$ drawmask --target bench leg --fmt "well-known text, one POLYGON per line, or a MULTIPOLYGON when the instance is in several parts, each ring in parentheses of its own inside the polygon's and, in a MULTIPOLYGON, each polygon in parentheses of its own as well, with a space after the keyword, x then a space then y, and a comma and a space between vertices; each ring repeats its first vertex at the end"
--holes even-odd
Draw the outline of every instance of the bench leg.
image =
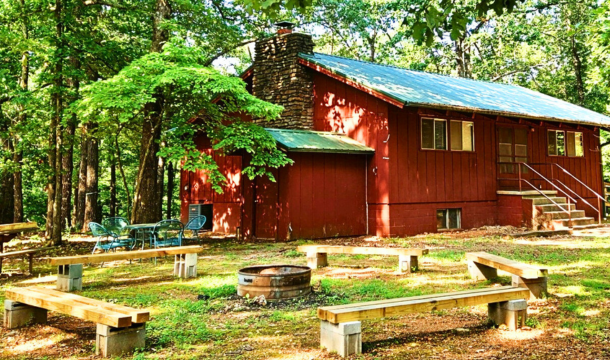
POLYGON ((471 261, 468 261, 468 269, 470 274, 472 278, 478 281, 483 281, 485 280, 497 278, 497 269, 471 261))
POLYGON ((497 325, 506 325, 511 331, 515 331, 519 326, 524 326, 527 318, 527 300, 512 300, 508 301, 488 304, 488 314, 490 319, 497 325))
POLYGON ((346 357, 353 354, 358 354, 362 353, 361 322, 357 321, 337 324, 333 324, 325 320, 321 320, 321 330, 320 337, 321 347, 325 347, 328 351, 338 353, 341 357, 346 357))
POLYGON ((327 254, 325 253, 309 252, 307 254, 307 266, 311 268, 311 269, 315 269, 328 266, 327 258, 327 254))
POLYGON ((145 336, 146 332, 145 328, 145 324, 134 324, 130 327, 126 328, 116 328, 101 324, 97 324, 96 339, 96 355, 100 355, 103 357, 114 357, 122 355, 120 354, 130 353, 137 349, 145 348, 145 336))
POLYGON ((70 265, 58 265, 57 286, 57 290, 66 292, 77 291, 82 290, 82 280, 83 264, 74 264, 70 265))
POLYGON ((409 273, 413 271, 417 271, 418 269, 418 256, 400 255, 399 256, 399 271, 401 272, 405 272, 409 273))
POLYGON ((183 278, 197 277, 197 253, 190 253, 188 254, 179 254, 175 255, 174 275, 183 278))
POLYGON ((512 275, 512 286, 519 287, 528 288, 530 291, 530 300, 543 298, 548 296, 547 285, 548 281, 548 277, 540 277, 536 279, 525 279, 520 277, 516 275, 512 275))
POLYGON ((45 324, 47 321, 47 310, 42 308, 35 307, 10 300, 5 300, 4 303, 5 310, 4 311, 4 325, 8 330, 30 324, 45 324))

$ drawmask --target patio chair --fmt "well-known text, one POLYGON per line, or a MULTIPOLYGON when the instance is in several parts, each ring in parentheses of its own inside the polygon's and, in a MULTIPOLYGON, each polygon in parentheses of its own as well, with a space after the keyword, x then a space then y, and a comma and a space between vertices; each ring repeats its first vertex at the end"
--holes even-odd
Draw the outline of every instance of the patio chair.
POLYGON ((94 236, 97 237, 97 241, 93 249, 92 254, 98 249, 100 249, 106 252, 113 249, 120 247, 128 248, 132 248, 134 244, 134 239, 130 238, 122 238, 117 234, 113 232, 108 230, 103 226, 98 223, 90 222, 88 226, 94 236))
POLYGON ((113 232, 121 236, 128 235, 129 231, 125 228, 130 225, 129 221, 123 217, 111 217, 103 220, 101 225, 109 231, 113 232))
POLYGON ((184 229, 183 225, 180 221, 176 220, 162 220, 156 224, 152 233, 153 237, 154 247, 156 248, 170 246, 181 246, 184 229))
POLYGON ((200 241, 198 235, 198 233, 202 228, 205 224, 207 219, 204 215, 200 215, 195 217, 188 221, 184 229, 192 231, 192 238, 187 238, 190 240, 194 239, 200 241))

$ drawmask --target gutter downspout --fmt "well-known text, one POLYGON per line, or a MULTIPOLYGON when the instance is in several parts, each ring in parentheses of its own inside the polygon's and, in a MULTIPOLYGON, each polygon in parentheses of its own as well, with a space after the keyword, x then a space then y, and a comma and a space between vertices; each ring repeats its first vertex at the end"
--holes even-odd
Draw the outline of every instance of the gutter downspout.
POLYGON ((369 214, 368 193, 368 156, 365 156, 365 208, 365 212, 366 220, 365 218, 366 224, 366 235, 369 235, 369 214))

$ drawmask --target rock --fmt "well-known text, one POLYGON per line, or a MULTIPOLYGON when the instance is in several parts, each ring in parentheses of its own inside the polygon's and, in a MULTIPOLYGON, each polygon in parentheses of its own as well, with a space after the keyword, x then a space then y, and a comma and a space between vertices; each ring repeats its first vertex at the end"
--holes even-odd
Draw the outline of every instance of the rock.
POLYGON ((466 333, 470 332, 470 330, 465 328, 458 328, 454 329, 454 332, 457 333, 466 333))
POLYGON ((210 298, 210 296, 206 294, 201 294, 197 296, 197 300, 209 300, 210 298))

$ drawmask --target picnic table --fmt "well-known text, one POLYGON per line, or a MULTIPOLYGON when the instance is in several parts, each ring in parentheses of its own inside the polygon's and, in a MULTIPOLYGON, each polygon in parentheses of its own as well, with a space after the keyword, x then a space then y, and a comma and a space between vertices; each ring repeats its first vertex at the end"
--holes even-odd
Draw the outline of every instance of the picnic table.
MULTIPOLYGON (((139 239, 142 243, 142 249, 143 251, 146 239, 146 235, 151 233, 157 224, 158 223, 144 223, 142 224, 133 224, 125 226, 125 230, 130 231, 134 231, 135 235, 134 238, 135 240, 134 249, 137 245, 139 239)), ((149 239, 149 247, 152 248, 152 239, 149 235, 148 241, 149 239)))

